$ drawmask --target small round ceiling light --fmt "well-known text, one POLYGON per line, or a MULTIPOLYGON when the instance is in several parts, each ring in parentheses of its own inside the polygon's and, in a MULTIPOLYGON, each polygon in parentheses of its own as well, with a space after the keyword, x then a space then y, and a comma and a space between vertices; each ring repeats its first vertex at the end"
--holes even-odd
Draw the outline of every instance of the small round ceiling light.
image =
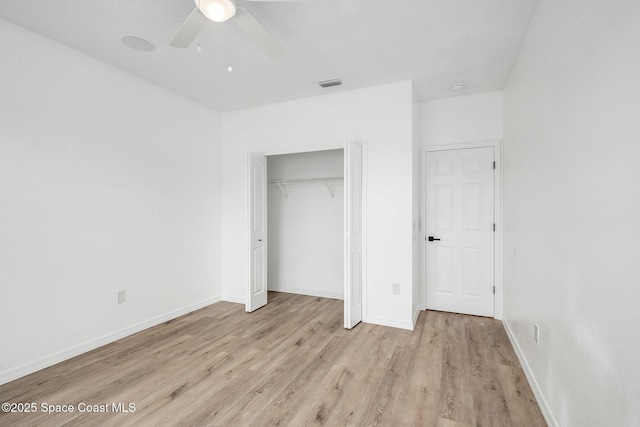
POLYGON ((152 51, 156 48, 152 43, 145 39, 141 37, 136 35, 126 34, 121 37, 121 42, 125 45, 137 51, 144 52, 148 52, 152 51))
POLYGON ((450 89, 456 91, 460 91, 464 89, 465 87, 465 83, 463 82, 456 82, 452 84, 451 83, 450 89))

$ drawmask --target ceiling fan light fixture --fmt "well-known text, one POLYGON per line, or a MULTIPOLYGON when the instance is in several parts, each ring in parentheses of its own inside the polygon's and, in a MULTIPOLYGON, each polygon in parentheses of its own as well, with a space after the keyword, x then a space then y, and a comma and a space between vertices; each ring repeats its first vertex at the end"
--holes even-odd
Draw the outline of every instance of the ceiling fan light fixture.
POLYGON ((234 0, 194 0, 197 8, 210 20, 216 22, 224 22, 236 15, 236 6, 234 0))

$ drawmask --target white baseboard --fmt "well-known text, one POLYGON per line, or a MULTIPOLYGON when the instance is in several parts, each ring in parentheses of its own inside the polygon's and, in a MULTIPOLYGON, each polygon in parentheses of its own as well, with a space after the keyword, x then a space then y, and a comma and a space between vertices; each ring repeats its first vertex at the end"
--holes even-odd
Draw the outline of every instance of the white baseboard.
POLYGON ((23 364, 13 368, 0 372, 0 385, 14 380, 51 366, 123 338, 202 308, 221 301, 221 297, 217 296, 199 302, 152 318, 85 342, 57 352, 23 364))
POLYGON ((320 290, 313 290, 297 288, 285 287, 269 285, 267 290, 271 291, 289 293, 320 297, 336 299, 343 300, 344 298, 343 293, 328 292, 320 290))
POLYGON ((560 427, 552 412, 533 373, 515 336, 509 324, 506 320, 502 320, 503 324, 508 337, 512 345, 530 386, 547 424, 551 427, 560 427))
POLYGON ((364 321, 365 323, 376 324, 376 325, 392 327, 397 328, 409 330, 413 330, 413 325, 410 320, 408 322, 395 319, 391 319, 376 317, 368 316, 364 321))
POLYGON ((230 302, 235 303, 242 304, 246 304, 246 301, 244 297, 240 297, 229 295, 223 295, 221 298, 222 301, 230 302))

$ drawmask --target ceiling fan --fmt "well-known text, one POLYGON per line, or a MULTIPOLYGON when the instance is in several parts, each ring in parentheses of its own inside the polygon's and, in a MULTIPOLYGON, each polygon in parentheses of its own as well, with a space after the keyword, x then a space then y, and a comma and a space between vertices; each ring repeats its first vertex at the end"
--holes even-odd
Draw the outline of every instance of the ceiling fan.
MULTIPOLYGON (((261 48, 273 59, 281 57, 286 51, 280 42, 264 28, 250 12, 242 7, 237 6, 235 0, 194 0, 196 6, 180 27, 169 44, 178 48, 188 48, 208 19, 215 22, 224 22, 231 19, 243 31, 261 48)), ((243 0, 247 1, 296 1, 294 0, 243 0)))

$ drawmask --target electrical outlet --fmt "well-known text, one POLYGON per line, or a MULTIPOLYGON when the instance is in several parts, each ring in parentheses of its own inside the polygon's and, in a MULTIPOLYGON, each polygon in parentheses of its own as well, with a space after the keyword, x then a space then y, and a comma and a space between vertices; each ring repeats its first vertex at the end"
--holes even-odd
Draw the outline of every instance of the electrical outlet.
POLYGON ((540 330, 538 325, 536 324, 534 324, 534 338, 536 345, 539 345, 540 341, 540 330))
POLYGON ((126 291, 124 290, 120 290, 122 291, 118 291, 117 296, 117 302, 118 304, 122 304, 126 302, 126 291))
POLYGON ((392 293, 395 294, 400 294, 400 284, 398 283, 393 283, 392 286, 392 293))

